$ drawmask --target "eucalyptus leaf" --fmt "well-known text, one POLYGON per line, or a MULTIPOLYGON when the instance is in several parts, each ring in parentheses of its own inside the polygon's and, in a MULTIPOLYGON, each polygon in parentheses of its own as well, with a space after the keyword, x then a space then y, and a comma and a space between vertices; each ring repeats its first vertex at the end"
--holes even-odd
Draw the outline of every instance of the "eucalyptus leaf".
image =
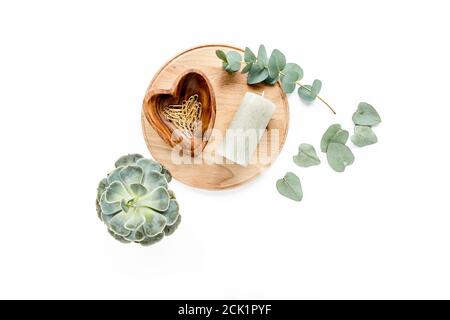
POLYGON ((330 140, 330 144, 332 142, 343 144, 347 144, 346 143, 349 137, 349 133, 347 130, 341 129, 343 130, 339 130, 330 140))
POLYGON ((280 72, 285 68, 286 64, 286 59, 283 53, 277 49, 274 49, 272 52, 270 57, 268 63, 269 76, 273 79, 279 77, 280 72))
POLYGON ((360 126, 356 125, 354 129, 354 134, 351 138, 351 140, 356 146, 363 147, 369 145, 374 144, 378 141, 376 135, 373 131, 371 127, 367 126, 360 126))
POLYGON ((227 62, 227 57, 224 51, 222 50, 216 50, 216 56, 224 62, 227 63, 228 61, 227 62))
POLYGON ((279 193, 284 196, 295 201, 301 201, 303 197, 303 194, 300 180, 295 174, 291 172, 287 172, 283 178, 276 181, 276 187, 279 193))
POLYGON ((352 119, 356 126, 357 125, 372 126, 380 123, 381 119, 378 113, 373 106, 365 102, 361 102, 358 106, 357 110, 353 115, 352 119))
POLYGON ((290 73, 294 72, 298 74, 298 79, 296 79, 296 81, 301 80, 303 77, 303 69, 298 65, 294 63, 287 63, 283 70, 282 71, 283 74, 286 75, 290 73))
POLYGON ((265 80, 264 82, 271 85, 275 84, 279 79, 279 76, 277 76, 274 78, 273 78, 269 75, 265 80))
POLYGON ((289 71, 286 75, 281 77, 281 81, 282 87, 285 93, 292 93, 295 89, 296 85, 296 81, 298 81, 299 77, 298 73, 294 71, 289 71))
POLYGON ((305 143, 304 143, 299 146, 298 154, 293 157, 293 160, 296 165, 303 167, 308 167, 318 165, 322 162, 320 160, 318 157, 314 147, 312 145, 305 143))
POLYGON ((232 72, 236 72, 240 70, 241 66, 242 57, 238 52, 234 51, 229 51, 227 54, 227 58, 229 70, 226 71, 232 72))
POLYGON ((260 67, 262 68, 266 68, 268 64, 268 61, 266 49, 264 45, 260 45, 259 49, 258 50, 257 62, 260 67))
POLYGON ((344 172, 346 167, 350 165, 354 162, 354 156, 350 149, 346 145, 339 143, 333 143, 328 144, 327 153, 327 159, 329 164, 332 169, 338 172, 344 172))
POLYGON ((259 83, 264 81, 269 75, 268 70, 264 67, 260 67, 260 65, 258 64, 253 64, 249 72, 247 80, 247 83, 251 85, 259 83))
POLYGON ((344 144, 347 142, 349 135, 348 131, 342 129, 340 124, 333 124, 327 129, 322 137, 321 141, 320 146, 322 152, 327 152, 328 145, 333 142, 337 143, 344 144))
POLYGON ((254 63, 249 62, 251 63, 246 64, 244 68, 242 69, 241 73, 243 73, 244 74, 249 72, 253 64, 254 63))
POLYGON ((240 66, 239 64, 239 68, 236 63, 232 63, 234 64, 228 64, 226 68, 224 69, 229 73, 234 73, 238 71, 239 71, 240 67, 240 66))
POLYGON ((246 47, 245 49, 244 56, 244 61, 247 63, 252 63, 256 62, 257 59, 255 54, 252 52, 250 48, 246 47))
POLYGON ((299 87, 298 92, 299 97, 306 102, 311 102, 315 100, 321 89, 322 84, 320 80, 316 79, 315 78, 312 85, 306 85, 299 87))

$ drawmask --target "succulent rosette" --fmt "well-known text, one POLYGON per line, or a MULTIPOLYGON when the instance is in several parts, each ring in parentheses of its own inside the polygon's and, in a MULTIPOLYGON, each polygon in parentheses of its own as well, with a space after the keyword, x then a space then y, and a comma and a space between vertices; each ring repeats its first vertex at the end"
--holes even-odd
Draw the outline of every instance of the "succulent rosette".
POLYGON ((109 233, 116 239, 124 243, 135 242, 144 245, 150 245, 159 241, 166 235, 172 234, 180 223, 179 206, 174 194, 168 187, 171 177, 170 172, 159 163, 153 160, 145 158, 138 154, 131 154, 119 158, 115 163, 115 169, 100 181, 97 191, 96 205, 99 218, 106 224, 109 233))

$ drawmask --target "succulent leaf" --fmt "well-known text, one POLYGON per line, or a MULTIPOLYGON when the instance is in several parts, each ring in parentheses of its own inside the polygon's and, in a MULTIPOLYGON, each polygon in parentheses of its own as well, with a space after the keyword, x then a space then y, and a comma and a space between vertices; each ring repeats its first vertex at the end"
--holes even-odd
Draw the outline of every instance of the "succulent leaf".
POLYGON ((150 159, 142 158, 135 163, 144 170, 144 174, 145 173, 153 171, 161 172, 163 168, 162 165, 157 162, 150 159))
POLYGON ((119 174, 120 178, 124 185, 125 186, 129 186, 132 184, 141 183, 144 174, 142 168, 138 166, 127 166, 122 168, 119 174))
POLYGON ((138 208, 139 212, 145 217, 145 222, 143 225, 143 229, 146 235, 150 237, 154 236, 159 233, 163 231, 166 225, 167 221, 167 219, 159 213, 152 210, 148 208, 138 208))
POLYGON ((132 241, 127 240, 121 236, 114 233, 112 230, 108 229, 108 233, 112 236, 117 240, 120 242, 125 243, 129 243, 132 241))
POLYGON ((165 211, 169 208, 170 197, 168 192, 167 189, 162 186, 155 189, 149 193, 144 196, 139 198, 138 203, 139 206, 143 207, 147 207, 160 211, 165 211))
POLYGON ((136 163, 139 159, 143 158, 143 156, 139 154, 130 154, 121 157, 115 162, 115 166, 116 168, 124 166, 132 165, 136 163))
POLYGON ((152 237, 146 238, 139 243, 144 246, 148 246, 153 244, 159 241, 163 238, 165 234, 168 235, 170 234, 166 232, 162 232, 152 237))
POLYGON ((132 232, 126 228, 125 227, 125 223, 126 223, 128 219, 128 215, 126 212, 122 211, 117 214, 109 221, 109 228, 117 234, 124 237, 130 234, 132 232))
POLYGON ((97 195, 96 200, 99 201, 100 201, 101 196, 105 190, 108 184, 107 178, 103 178, 100 182, 97 188, 97 195))
POLYGON ((133 195, 138 197, 143 196, 148 192, 146 187, 139 183, 135 183, 130 185, 130 189, 133 195))
POLYGON ((115 169, 110 173, 108 174, 107 179, 107 185, 108 185, 116 181, 121 181, 120 178, 120 172, 122 169, 122 167, 120 167, 115 169))
POLYGON ((171 182, 172 178, 172 176, 169 170, 167 170, 163 165, 162 168, 161 173, 165 176, 167 183, 171 182))
POLYGON ((111 184, 108 187, 105 192, 106 194, 106 201, 110 202, 111 203, 115 202, 119 202, 123 199, 129 198, 130 196, 121 182, 117 181, 116 181, 111 184))
POLYGON ((143 185, 150 191, 162 186, 163 187, 167 188, 167 181, 164 175, 160 173, 155 171, 152 171, 147 173, 144 177, 143 181, 143 185))
POLYGON ((181 221, 181 215, 178 215, 178 217, 174 224, 170 225, 167 225, 164 230, 164 232, 167 236, 172 234, 178 227, 181 221))
POLYGON ((122 210, 120 203, 121 202, 108 202, 106 199, 106 192, 104 192, 101 197, 99 204, 103 215, 111 215, 116 213, 122 210))
POLYGON ((177 201, 175 200, 170 200, 168 209, 160 214, 166 218, 167 222, 167 225, 171 225, 175 223, 179 215, 179 206, 177 201))
POLYGON ((140 213, 140 211, 135 208, 132 209, 134 210, 129 210, 127 213, 129 217, 127 221, 125 222, 124 227, 129 230, 133 231, 141 227, 146 221, 145 217, 140 213))
POLYGON ((135 230, 131 232, 130 233, 129 235, 125 236, 125 239, 130 241, 141 242, 145 237, 145 236, 144 232, 142 228, 135 230))

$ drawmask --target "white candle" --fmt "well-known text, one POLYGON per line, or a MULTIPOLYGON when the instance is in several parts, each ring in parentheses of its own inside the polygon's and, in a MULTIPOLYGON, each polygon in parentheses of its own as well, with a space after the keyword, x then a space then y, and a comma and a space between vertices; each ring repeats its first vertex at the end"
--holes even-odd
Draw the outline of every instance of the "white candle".
POLYGON ((257 94, 256 94, 247 91, 227 130, 222 144, 217 151, 224 157, 234 162, 243 166, 247 166, 256 150, 260 140, 277 106, 267 99, 257 94))

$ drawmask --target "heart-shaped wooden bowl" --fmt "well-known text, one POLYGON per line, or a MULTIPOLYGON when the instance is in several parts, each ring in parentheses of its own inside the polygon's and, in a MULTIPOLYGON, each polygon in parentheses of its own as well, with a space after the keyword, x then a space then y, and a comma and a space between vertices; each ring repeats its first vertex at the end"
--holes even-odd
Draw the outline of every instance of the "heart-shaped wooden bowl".
POLYGON ((194 156, 200 153, 207 143, 214 125, 216 113, 216 106, 215 97, 212 86, 206 76, 200 70, 189 69, 180 75, 173 84, 172 88, 168 90, 164 89, 149 90, 144 99, 143 106, 144 114, 151 125, 161 138, 172 147, 181 144, 183 152, 194 156), (201 126, 195 135, 190 135, 180 130, 163 114, 162 109, 170 105, 179 105, 194 95, 198 95, 198 100, 201 104, 201 126))

